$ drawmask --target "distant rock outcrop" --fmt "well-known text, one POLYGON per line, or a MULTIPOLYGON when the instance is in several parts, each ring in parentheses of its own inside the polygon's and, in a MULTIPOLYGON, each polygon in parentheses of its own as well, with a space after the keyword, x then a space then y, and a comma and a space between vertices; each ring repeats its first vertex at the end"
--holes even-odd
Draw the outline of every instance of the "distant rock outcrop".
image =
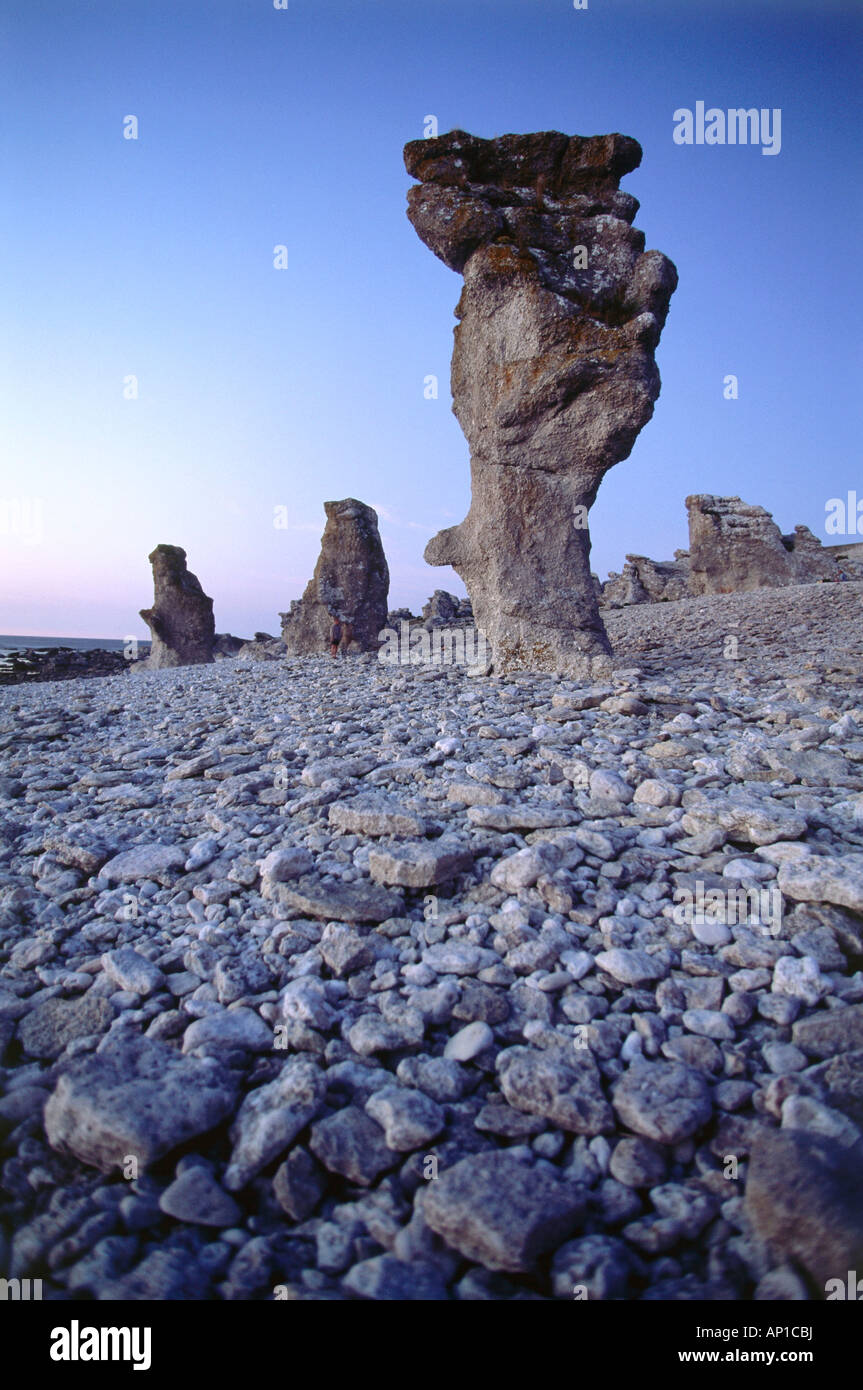
POLYGON ((734 592, 838 580, 843 568, 848 578, 863 577, 863 568, 847 560, 840 566, 832 548, 825 548, 806 525, 796 525, 794 534, 783 535, 766 508, 744 502, 739 498, 697 494, 685 499, 689 517, 690 550, 676 550, 674 561, 654 561, 644 556, 627 555, 622 574, 611 573, 602 588, 601 606, 618 607, 675 600, 705 594, 734 592))
POLYGON ((471 448, 472 502, 466 519, 430 540, 424 558, 433 565, 453 565, 468 587, 477 625, 491 640, 496 670, 536 669, 587 675, 611 653, 590 572, 587 515, 605 471, 629 455, 639 431, 650 418, 661 385, 654 355, 678 276, 672 263, 658 251, 644 252, 644 235, 631 227, 639 202, 618 188, 620 178, 640 165, 641 149, 636 141, 618 134, 585 138, 553 132, 482 139, 457 131, 406 145, 405 166, 420 182, 408 192, 408 215, 421 240, 451 268, 464 274, 451 372, 454 409, 471 448))
POLYGON ((236 655, 247 640, 230 634, 215 634, 213 651, 215 658, 228 658, 236 655))
POLYGON ((237 654, 239 660, 267 661, 280 659, 286 655, 286 648, 284 642, 272 635, 264 632, 256 632, 253 638, 243 643, 237 654))
POLYGON ((677 600, 689 596, 689 564, 687 552, 677 551, 673 561, 654 561, 645 556, 627 555, 622 575, 612 574, 603 587, 601 602, 603 606, 620 607, 640 603, 651 603, 677 600))
POLYGON ((692 495, 685 500, 689 515, 690 554, 691 560, 690 591, 693 595, 745 591, 839 578, 835 560, 826 553, 815 535, 806 526, 796 526, 794 536, 783 536, 770 513, 763 507, 743 502, 739 497, 718 497, 710 495, 692 495))
POLYGON ((811 583, 826 580, 834 580, 838 578, 839 568, 833 556, 824 547, 808 526, 797 524, 793 536, 782 536, 783 544, 790 550, 796 583, 811 583))
POLYGON ((288 655, 319 654, 328 649, 333 615, 352 627, 354 644, 362 651, 378 651, 378 634, 386 627, 389 572, 378 528, 377 513, 369 506, 353 498, 323 503, 327 519, 322 538, 321 551, 314 573, 301 599, 293 601, 287 613, 282 613, 282 638, 288 655))
POLYGON ((213 599, 206 595, 197 577, 187 569, 185 551, 180 547, 161 544, 148 557, 153 569, 154 587, 154 606, 139 613, 150 628, 152 636, 150 656, 130 669, 153 669, 211 663, 214 658, 215 625, 213 614, 213 599))
POLYGON ((458 597, 438 588, 422 608, 422 618, 426 627, 445 626, 458 620, 460 604, 458 597))

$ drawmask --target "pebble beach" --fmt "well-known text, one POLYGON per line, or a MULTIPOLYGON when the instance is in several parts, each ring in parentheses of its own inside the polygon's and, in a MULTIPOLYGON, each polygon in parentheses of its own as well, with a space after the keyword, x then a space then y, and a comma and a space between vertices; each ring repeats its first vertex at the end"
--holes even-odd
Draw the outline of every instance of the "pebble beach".
POLYGON ((858 1180, 863 1115, 863 583, 718 595, 608 612, 614 674, 601 686, 545 675, 475 675, 456 665, 392 665, 371 655, 244 661, 0 689, 0 1273, 42 1280, 46 1299, 809 1300, 863 1257, 863 1217, 858 1180), (716 903, 769 900, 780 912, 687 916, 687 904, 713 891, 716 903))

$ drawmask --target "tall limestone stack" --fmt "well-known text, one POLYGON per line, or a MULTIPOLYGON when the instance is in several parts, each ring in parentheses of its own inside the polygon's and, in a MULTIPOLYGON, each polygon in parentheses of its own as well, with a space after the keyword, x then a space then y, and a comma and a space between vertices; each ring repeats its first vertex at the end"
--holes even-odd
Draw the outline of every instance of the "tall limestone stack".
POLYGON ((446 265, 464 275, 451 371, 453 408, 471 447, 472 503, 464 522, 433 537, 424 554, 429 564, 454 566, 468 587, 477 624, 492 643, 496 670, 536 669, 582 676, 602 669, 610 651, 590 573, 587 515, 605 471, 629 455, 638 433, 651 416, 661 385, 654 354, 677 281, 676 268, 662 253, 644 250, 644 235, 630 225, 640 204, 618 188, 620 178, 638 166, 642 153, 637 141, 618 134, 585 138, 553 132, 482 139, 455 130, 437 138, 412 142, 404 148, 407 171, 420 181, 408 193, 408 215, 419 236, 446 265))
POLYGON ((154 606, 139 613, 150 628, 152 636, 150 656, 131 669, 152 669, 209 663, 214 660, 215 623, 213 613, 213 599, 206 595, 197 577, 187 569, 185 552, 181 547, 159 544, 148 557, 152 566, 154 583, 154 606))
POLYGON ((313 575, 301 599, 292 601, 288 613, 281 613, 282 637, 288 655, 319 654, 328 649, 333 615, 353 626, 353 641, 364 651, 378 651, 378 635, 386 627, 389 572, 378 528, 377 513, 369 506, 353 498, 323 503, 327 519, 322 538, 320 555, 313 575))

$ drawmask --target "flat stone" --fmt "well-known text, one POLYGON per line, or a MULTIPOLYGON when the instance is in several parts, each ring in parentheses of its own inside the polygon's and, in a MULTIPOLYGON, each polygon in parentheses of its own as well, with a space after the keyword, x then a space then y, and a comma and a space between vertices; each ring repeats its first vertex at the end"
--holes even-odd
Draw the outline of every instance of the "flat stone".
POLYGON ((481 970, 499 963, 500 959, 495 952, 459 940, 449 940, 432 945, 423 953, 422 961, 438 974, 475 975, 481 970))
POLYGON ((382 1173, 392 1168, 399 1160, 398 1153, 387 1146, 383 1129, 357 1106, 348 1106, 312 1125, 309 1147, 326 1169, 362 1186, 368 1186, 382 1173))
POLYGON ((501 1150, 471 1155, 442 1172, 437 1180, 429 1183, 423 1194, 423 1211, 429 1226, 451 1247, 468 1259, 494 1271, 531 1271, 539 1258, 564 1242, 583 1216, 586 1205, 585 1191, 577 1185, 558 1181, 543 1171, 533 1169, 501 1150))
POLYGON ((508 1103, 516 1109, 540 1116, 561 1128, 579 1134, 596 1135, 613 1129, 613 1112, 603 1093, 600 1074, 596 1063, 588 1051, 579 1052, 573 1049, 572 1058, 557 1049, 544 1051, 535 1048, 516 1046, 500 1053, 496 1060, 501 1089, 508 1103))
POLYGON ((409 1152, 428 1144, 441 1133, 445 1126, 446 1118, 444 1110, 420 1091, 401 1086, 389 1086, 374 1092, 365 1105, 366 1113, 383 1128, 387 1146, 399 1152, 409 1152))
POLYGON ((665 1145, 674 1145, 696 1133, 712 1116, 712 1102, 709 1087, 701 1073, 678 1062, 634 1062, 616 1085, 612 1097, 613 1106, 621 1123, 639 1135, 665 1145))
POLYGON ((415 1009, 406 1009, 400 1019, 389 1020, 377 1013, 364 1014, 348 1030, 347 1039, 352 1049, 361 1056, 370 1056, 376 1053, 394 1051, 415 1045, 421 1041, 425 1030, 425 1023, 421 1014, 415 1009))
POLYGON ((801 859, 787 860, 779 866, 778 887, 786 897, 807 902, 834 904, 863 915, 863 855, 836 857, 829 855, 813 855, 801 859))
POLYGON ((303 1057, 294 1057, 287 1060, 276 1080, 247 1093, 229 1133, 234 1148, 224 1178, 224 1186, 231 1192, 240 1191, 268 1164, 287 1149, 296 1137, 321 1111, 326 1090, 326 1074, 313 1062, 303 1057))
POLYGON ((88 875, 95 875, 115 851, 106 844, 88 835, 83 831, 78 832, 71 827, 65 830, 57 829, 49 829, 44 835, 44 847, 64 865, 77 869, 88 875))
POLYGON ((239 1224, 242 1219, 241 1210, 235 1201, 227 1194, 208 1170, 202 1166, 194 1166, 187 1169, 175 1179, 161 1195, 158 1206, 164 1213, 186 1223, 208 1227, 225 1228, 239 1224))
POLYGON ((733 1022, 727 1014, 717 1010, 697 1008, 684 1011, 682 1018, 684 1027, 699 1036, 721 1041, 733 1041, 736 1036, 736 1030, 733 1022))
POLYGON ((312 857, 308 850, 301 846, 290 845, 278 847, 270 851, 260 862, 260 870, 261 876, 280 883, 301 877, 309 873, 313 867, 312 857))
POLYGON ((379 922, 401 915, 404 904, 401 895, 388 892, 383 888, 364 882, 337 884, 320 881, 308 876, 299 880, 295 888, 281 883, 273 884, 272 895, 285 906, 294 908, 305 915, 344 923, 379 922))
POLYGON ((578 812, 555 806, 543 807, 528 804, 518 805, 499 804, 495 805, 474 804, 470 806, 467 813, 468 819, 474 826, 504 832, 514 831, 518 832, 572 826, 578 819, 578 812))
POLYGON ((109 1033, 95 1054, 73 1063, 59 1078, 45 1109, 45 1129, 50 1145, 106 1172, 123 1167, 130 1155, 136 1158, 142 1170, 179 1145, 214 1128, 234 1109, 236 1087, 218 1067, 181 1055, 167 1044, 135 1035, 119 1036, 109 1033))
POLYGON ((181 845, 156 844, 134 847, 115 856, 102 866, 100 876, 110 882, 139 882, 150 878, 162 883, 171 883, 175 875, 182 871, 185 865, 186 851, 181 845))
POLYGON ((695 836, 717 828, 722 830, 729 839, 751 843, 757 846, 768 845, 776 841, 797 839, 806 833, 807 825, 805 818, 777 800, 769 797, 761 798, 744 791, 722 792, 721 797, 708 797, 707 801, 687 809, 680 823, 688 835, 695 836))
POLYGON ((369 795, 362 795, 351 800, 333 803, 329 808, 329 822, 343 832, 374 836, 424 836, 427 830, 426 821, 394 799, 369 795))
POLYGON ((792 1030, 792 1042, 809 1056, 820 1060, 833 1057, 839 1054, 863 1049, 863 1003, 838 1009, 814 1013, 794 1023, 792 1030))
POLYGON ((204 771, 216 765, 219 760, 219 754, 215 751, 207 751, 192 758, 186 759, 170 768, 166 775, 165 781, 181 780, 203 776, 204 771))
POLYGON ((131 991, 145 997, 162 988, 166 979, 160 968, 132 948, 127 946, 101 955, 101 961, 103 968, 110 979, 117 985, 118 989, 131 991))
POLYGON ((621 983, 629 985, 636 985, 663 978, 667 972, 667 968, 647 952, 637 949, 614 948, 597 954, 595 964, 621 983))
POLYGON ((114 1006, 106 998, 86 997, 71 1000, 55 997, 38 1004, 19 1021, 18 1038, 24 1051, 28 1056, 48 1060, 58 1057, 68 1043, 77 1038, 104 1033, 110 1026, 115 1016, 114 1006))
POLYGON ((476 854, 471 846, 454 839, 443 837, 439 840, 372 849, 369 855, 369 871, 373 880, 379 883, 414 888, 429 887, 449 881, 472 866, 476 854))
POLYGON ((186 1029, 183 1038, 183 1052, 187 1053, 197 1047, 219 1047, 236 1048, 258 1053, 270 1052, 274 1044, 274 1032, 256 1012, 248 1008, 240 1007, 207 1015, 196 1020, 186 1029))

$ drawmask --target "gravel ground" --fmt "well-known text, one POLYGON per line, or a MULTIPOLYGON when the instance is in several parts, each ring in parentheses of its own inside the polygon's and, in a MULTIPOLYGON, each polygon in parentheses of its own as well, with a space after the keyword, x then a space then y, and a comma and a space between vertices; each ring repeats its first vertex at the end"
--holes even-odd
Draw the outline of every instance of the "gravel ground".
POLYGON ((863 1263, 863 693, 863 585, 846 583, 698 599, 609 613, 616 674, 602 687, 542 676, 473 677, 458 668, 390 667, 372 658, 245 662, 0 690, 0 1267, 13 1278, 42 1277, 44 1296, 57 1299, 812 1299, 863 1263))

